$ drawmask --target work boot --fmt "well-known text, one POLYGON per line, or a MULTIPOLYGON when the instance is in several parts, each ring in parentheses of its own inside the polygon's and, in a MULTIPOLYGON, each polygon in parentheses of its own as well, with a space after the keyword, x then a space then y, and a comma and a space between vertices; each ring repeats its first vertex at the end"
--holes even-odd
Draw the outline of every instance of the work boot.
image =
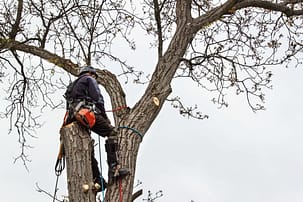
POLYGON ((112 184, 114 181, 119 179, 125 177, 130 174, 130 173, 129 169, 125 168, 120 168, 120 165, 117 165, 117 166, 110 168, 109 167, 108 176, 108 180, 109 180, 108 184, 112 184))
POLYGON ((126 176, 130 173, 129 169, 125 168, 121 168, 120 165, 116 165, 118 166, 115 166, 111 168, 110 169, 110 173, 111 177, 110 175, 111 179, 112 177, 117 178, 121 178, 126 176))
POLYGON ((106 141, 105 147, 107 154, 107 162, 109 166, 109 170, 108 174, 109 176, 109 183, 110 183, 112 179, 117 178, 124 177, 130 173, 128 168, 121 168, 119 163, 118 156, 118 138, 115 136, 110 136, 106 141))

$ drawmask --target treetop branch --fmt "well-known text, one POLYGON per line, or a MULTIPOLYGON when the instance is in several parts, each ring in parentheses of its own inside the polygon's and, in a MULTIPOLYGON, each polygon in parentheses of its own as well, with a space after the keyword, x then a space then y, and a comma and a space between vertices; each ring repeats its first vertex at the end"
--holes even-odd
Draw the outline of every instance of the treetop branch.
POLYGON ((276 11, 284 13, 287 17, 294 16, 303 15, 303 8, 296 10, 293 6, 297 3, 302 3, 303 1, 285 1, 281 3, 275 3, 267 1, 257 0, 245 0, 236 4, 234 8, 236 10, 249 7, 254 7, 272 10, 272 11, 276 11))

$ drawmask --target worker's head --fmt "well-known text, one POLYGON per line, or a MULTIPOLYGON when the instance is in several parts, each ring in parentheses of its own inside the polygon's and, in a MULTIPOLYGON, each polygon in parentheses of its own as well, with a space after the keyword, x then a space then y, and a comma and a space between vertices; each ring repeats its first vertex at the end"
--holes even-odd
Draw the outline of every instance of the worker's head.
POLYGON ((79 75, 82 75, 87 73, 91 74, 91 75, 96 77, 97 79, 98 76, 96 72, 96 69, 91 66, 85 66, 81 68, 80 71, 79 75))

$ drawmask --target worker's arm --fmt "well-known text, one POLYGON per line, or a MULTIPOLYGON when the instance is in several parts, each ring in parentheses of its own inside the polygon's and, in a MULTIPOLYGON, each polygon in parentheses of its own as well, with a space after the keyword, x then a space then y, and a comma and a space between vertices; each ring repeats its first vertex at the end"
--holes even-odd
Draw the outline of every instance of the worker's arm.
POLYGON ((93 99, 94 103, 95 101, 96 106, 100 111, 101 115, 106 119, 108 119, 108 118, 105 111, 104 104, 104 99, 102 95, 98 86, 98 84, 95 79, 91 78, 93 77, 88 77, 88 96, 93 99))

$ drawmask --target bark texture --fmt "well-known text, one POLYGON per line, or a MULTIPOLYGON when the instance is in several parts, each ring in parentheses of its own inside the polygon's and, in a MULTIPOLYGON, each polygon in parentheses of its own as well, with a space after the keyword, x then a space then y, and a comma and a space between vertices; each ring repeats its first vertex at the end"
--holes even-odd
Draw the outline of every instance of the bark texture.
POLYGON ((91 138, 88 132, 82 127, 76 123, 72 123, 61 128, 60 132, 63 142, 65 151, 66 159, 67 179, 69 198, 69 202, 95 202, 96 200, 95 194, 93 190, 93 184, 91 162, 91 156, 93 147, 91 138), (89 190, 85 190, 86 187, 89 190))
MULTIPOLYGON (((136 130, 142 135, 145 134, 159 113, 166 99, 171 92, 171 88, 170 84, 176 71, 187 46, 192 40, 194 36, 194 31, 191 27, 190 7, 185 5, 189 2, 178 1, 178 6, 184 8, 183 13, 179 13, 179 19, 175 34, 166 52, 159 61, 153 74, 150 82, 144 94, 137 104, 131 109, 121 114, 114 114, 116 126, 120 127, 123 126, 129 127, 127 128, 120 129, 119 137, 120 139, 120 159, 122 166, 130 169, 131 175, 122 180, 122 194, 120 187, 120 182, 113 185, 108 188, 106 196, 106 201, 115 202, 121 201, 126 202, 132 201, 132 194, 136 168, 137 155, 139 150, 141 139, 136 130), (155 96, 159 101, 159 105, 156 105, 153 100, 155 96), (188 18, 182 18, 181 16, 186 15, 188 18)), ((113 106, 117 105, 117 103, 112 101, 113 106)), ((124 96, 119 98, 125 100, 124 96)))

